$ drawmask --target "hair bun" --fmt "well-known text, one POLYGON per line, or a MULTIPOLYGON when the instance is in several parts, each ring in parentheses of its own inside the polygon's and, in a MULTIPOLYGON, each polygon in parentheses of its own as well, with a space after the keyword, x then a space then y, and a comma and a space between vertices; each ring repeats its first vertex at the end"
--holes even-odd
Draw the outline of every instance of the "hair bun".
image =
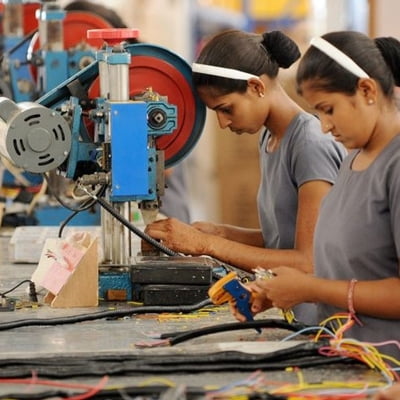
POLYGON ((262 34, 262 43, 268 52, 276 61, 281 68, 288 68, 296 61, 300 58, 301 54, 299 48, 295 42, 283 33, 280 31, 272 31, 270 32, 266 32, 262 34))
POLYGON ((395 80, 395 85, 400 87, 400 73, 398 65, 398 61, 400 60, 400 41, 393 37, 379 37, 374 39, 375 43, 392 73, 395 80))

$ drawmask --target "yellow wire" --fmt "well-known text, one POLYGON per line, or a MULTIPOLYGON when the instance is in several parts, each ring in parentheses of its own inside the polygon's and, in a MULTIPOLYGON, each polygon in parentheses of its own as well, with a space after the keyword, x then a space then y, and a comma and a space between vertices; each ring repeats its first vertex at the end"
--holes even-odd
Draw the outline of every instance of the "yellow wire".
POLYGON ((157 383, 161 383, 167 385, 165 386, 174 387, 176 386, 176 383, 166 378, 161 378, 151 377, 153 378, 149 378, 143 381, 138 384, 139 387, 147 386, 156 384, 157 383))
POLYGON ((310 391, 314 391, 324 389, 325 391, 328 389, 344 389, 361 390, 365 391, 366 389, 375 388, 379 388, 384 387, 388 384, 385 382, 375 382, 355 381, 346 382, 342 381, 325 381, 317 383, 310 383, 308 384, 304 382, 296 384, 289 385, 269 391, 272 394, 285 394, 290 393, 310 391))

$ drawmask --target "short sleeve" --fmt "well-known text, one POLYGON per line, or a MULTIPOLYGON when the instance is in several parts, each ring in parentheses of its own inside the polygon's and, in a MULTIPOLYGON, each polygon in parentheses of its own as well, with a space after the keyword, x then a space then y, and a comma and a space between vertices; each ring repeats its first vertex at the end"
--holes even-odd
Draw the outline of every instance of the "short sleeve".
MULTIPOLYGON (((396 155, 396 159, 391 163, 387 181, 388 198, 388 202, 390 210, 390 218, 392 229, 393 235, 393 239, 395 243, 396 250, 399 260, 400 258, 400 155, 398 158, 396 155)), ((400 268, 399 270, 399 276, 400 274, 400 268)))
POLYGON ((304 131, 301 134, 303 138, 300 145, 292 152, 291 169, 291 173, 296 186, 298 187, 307 182, 315 180, 322 180, 334 184, 341 164, 347 154, 344 146, 339 143, 335 142, 331 135, 324 135, 318 128, 318 132, 315 132, 315 125, 308 123, 303 128, 304 131))

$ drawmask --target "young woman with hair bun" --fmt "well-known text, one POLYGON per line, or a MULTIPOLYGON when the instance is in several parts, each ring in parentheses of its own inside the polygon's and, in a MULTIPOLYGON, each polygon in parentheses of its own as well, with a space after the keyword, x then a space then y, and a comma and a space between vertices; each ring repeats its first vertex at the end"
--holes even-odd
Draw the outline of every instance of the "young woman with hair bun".
MULTIPOLYGON (((208 108, 215 111, 220 127, 239 135, 246 134, 259 135, 259 145, 261 177, 257 199, 260 229, 248 229, 229 225, 206 222, 196 222, 190 225, 184 224, 176 219, 167 219, 153 223, 146 228, 146 232, 173 250, 192 255, 209 255, 222 261, 249 272, 258 267, 267 269, 285 264, 305 273, 313 272, 312 244, 314 229, 321 202, 334 183, 341 163, 346 154, 344 146, 336 142, 330 134, 322 134, 318 118, 304 111, 284 90, 278 78, 279 68, 288 68, 300 58, 300 52, 296 43, 280 31, 267 32, 261 35, 237 30, 229 30, 218 34, 209 40, 192 66, 194 86, 208 108)), ((299 305, 294 309, 297 320, 310 323, 308 316, 313 315, 312 305, 299 305)))
MULTIPOLYGON (((297 268, 284 266, 272 268, 275 278, 263 281, 258 280, 249 285, 260 294, 252 304, 252 311, 257 314, 271 304, 286 309, 302 303, 313 303, 317 305, 317 321, 322 321, 338 313, 346 313, 353 321, 352 326, 344 332, 344 337, 376 345, 381 353, 393 357, 384 359, 389 363, 400 364, 400 173, 400 111, 396 101, 395 88, 400 60, 399 46, 385 40, 374 40, 361 33, 352 31, 341 31, 328 33, 311 41, 311 45, 302 58, 297 73, 297 84, 299 92, 319 116, 323 131, 332 133, 336 141, 344 144, 351 152, 342 164, 337 180, 322 203, 314 235, 314 274, 307 274, 297 268)), ((389 398, 382 394, 380 398, 389 398)))

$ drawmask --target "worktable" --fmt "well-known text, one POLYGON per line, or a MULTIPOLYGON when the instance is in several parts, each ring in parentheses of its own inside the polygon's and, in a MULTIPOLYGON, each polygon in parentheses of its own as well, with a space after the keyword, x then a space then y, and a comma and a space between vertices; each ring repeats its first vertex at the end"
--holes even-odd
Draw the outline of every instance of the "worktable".
MULTIPOLYGON (((96 386, 104 376, 100 373, 91 375, 87 373, 91 367, 90 361, 97 360, 97 365, 102 365, 101 356, 105 366, 111 356, 121 371, 107 373, 108 379, 106 387, 127 387, 143 385, 164 385, 182 389, 168 394, 164 398, 185 398, 182 387, 217 389, 254 376, 263 376, 265 387, 276 388, 288 383, 298 383, 302 378, 306 382, 341 381, 384 382, 379 372, 369 370, 365 365, 348 363, 317 366, 298 370, 260 370, 256 367, 252 370, 243 370, 241 362, 237 362, 237 370, 218 370, 214 368, 189 372, 179 372, 178 364, 167 372, 153 372, 143 365, 124 372, 124 362, 133 357, 136 361, 151 356, 162 360, 183 357, 189 361, 200 355, 231 350, 239 350, 251 353, 265 353, 308 342, 308 337, 298 336, 285 342, 280 341, 293 333, 283 329, 263 329, 260 334, 253 329, 225 332, 198 337, 173 346, 148 348, 138 348, 137 343, 154 341, 154 334, 186 331, 191 329, 235 322, 226 306, 208 307, 185 315, 172 313, 160 314, 155 313, 132 315, 119 318, 103 318, 82 322, 53 325, 19 327, 0 331, 0 384, 0 396, 12 393, 35 393, 53 390, 47 386, 37 385, 19 385, 14 382, 4 383, 4 378, 12 378, 5 373, 10 360, 20 360, 22 365, 40 359, 43 364, 31 367, 30 371, 35 378, 96 386), (77 360, 78 372, 75 368, 69 377, 62 368, 68 360, 77 360), (48 368, 49 376, 42 376, 37 372, 40 368, 48 368), (46 359, 50 364, 46 367, 46 359)), ((108 303, 89 308, 57 309, 44 305, 37 307, 26 306, 12 311, 0 312, 0 323, 30 319, 60 318, 126 308, 127 304, 108 303)), ((4 292, 25 279, 29 279, 37 265, 32 264, 12 264, 7 254, 10 235, 6 232, 0 236, 0 292, 4 292)), ((12 296, 23 299, 27 297, 26 284, 13 291, 12 296)), ((281 318, 276 310, 270 310, 259 318, 281 318)), ((116 398, 131 399, 127 394, 116 398)), ((20 371, 22 367, 17 367, 9 372, 20 371)))

